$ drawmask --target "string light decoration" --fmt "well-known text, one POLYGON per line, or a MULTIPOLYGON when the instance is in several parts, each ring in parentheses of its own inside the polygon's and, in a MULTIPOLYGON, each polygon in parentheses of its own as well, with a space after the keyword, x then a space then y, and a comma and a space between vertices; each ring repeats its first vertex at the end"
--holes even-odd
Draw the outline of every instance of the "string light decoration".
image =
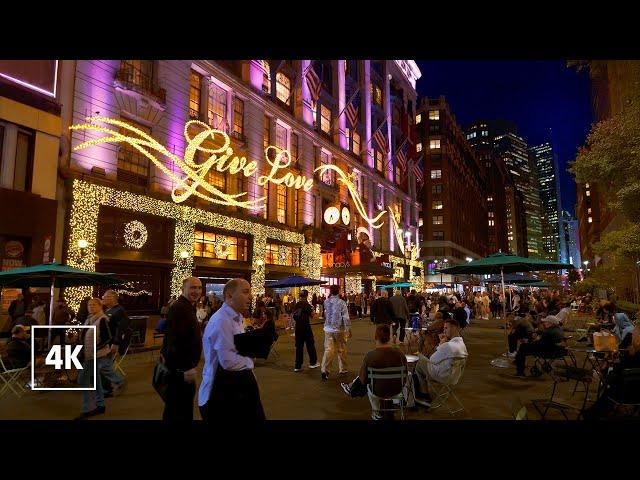
POLYGON ((148 238, 148 233, 146 227, 140 221, 134 220, 126 224, 124 228, 124 238, 126 245, 132 248, 139 249, 143 247, 146 242, 148 238))
MULTIPOLYGON (((254 297, 264 293, 265 271, 264 265, 267 240, 301 246, 301 268, 309 278, 319 279, 321 266, 320 244, 304 244, 304 234, 289 231, 270 226, 259 225, 253 222, 165 201, 104 186, 92 184, 76 178, 73 182, 73 202, 71 208, 68 233, 69 237, 67 260, 67 265, 95 272, 97 229, 100 206, 108 206, 171 219, 175 220, 173 259, 175 266, 171 272, 171 295, 179 296, 184 278, 191 276, 194 268, 193 255, 196 225, 202 225, 245 234, 253 236, 253 248, 251 264, 254 271, 251 277, 252 292, 254 297), (88 243, 82 255, 78 246, 79 239, 86 239, 88 243), (188 257, 184 259, 180 256, 182 251, 188 252, 188 257)), ((77 310, 83 297, 91 296, 91 287, 73 287, 65 289, 65 297, 71 307, 77 310)))
POLYGON ((133 297, 136 297, 144 295, 152 296, 153 294, 152 292, 144 290, 136 291, 138 292, 133 292, 125 290, 114 290, 116 293, 125 295, 133 297))
POLYGON ((213 242, 214 248, 214 252, 217 258, 226 259, 230 253, 230 243, 226 236, 222 236, 218 235, 214 243, 213 242))
POLYGON ((391 219, 393 228, 395 234, 396 240, 401 251, 404 255, 405 251, 404 240, 399 226, 391 207, 388 207, 389 215, 391 219))
POLYGON ((345 276, 345 292, 348 294, 352 292, 358 294, 356 293, 361 293, 362 289, 362 278, 360 274, 350 275, 345 276))
MULTIPOLYGON (((311 243, 309 244, 304 244, 301 249, 301 269, 306 273, 307 277, 317 280, 320 280, 321 276, 321 267, 322 263, 321 254, 321 248, 319 244, 315 243, 311 243)), ((319 285, 315 286, 306 287, 311 297, 314 293, 319 296, 321 295, 321 287, 319 285)))
POLYGON ((288 252, 289 248, 285 245, 279 245, 278 248, 278 265, 283 265, 283 266, 287 264, 287 260, 288 252))

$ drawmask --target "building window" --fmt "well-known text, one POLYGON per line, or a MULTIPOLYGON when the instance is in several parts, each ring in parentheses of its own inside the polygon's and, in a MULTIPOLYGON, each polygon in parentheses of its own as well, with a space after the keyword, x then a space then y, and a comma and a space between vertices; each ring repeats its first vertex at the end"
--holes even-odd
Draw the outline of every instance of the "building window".
POLYGON ((291 85, 291 81, 289 77, 280 72, 276 73, 276 94, 277 98, 288 106, 290 105, 291 85))
POLYGON ((488 136, 489 132, 485 130, 482 130, 481 132, 481 136, 486 136, 484 137, 488 136))
POLYGON ((430 140, 430 143, 429 148, 432 149, 439 149, 441 148, 440 143, 440 139, 436 139, 434 140, 430 140))
POLYGON ((237 97, 234 97, 233 103, 234 103, 233 131, 233 133, 236 138, 243 139, 244 137, 244 101, 237 97))
POLYGON ((586 196, 589 197, 590 195, 590 190, 586 190, 586 196))
POLYGON ((209 94, 208 117, 209 124, 212 128, 221 130, 228 131, 227 125, 227 92, 214 83, 212 82, 210 86, 209 94))
POLYGON ((593 221, 591 216, 589 216, 588 219, 588 223, 592 223, 593 221))
POLYGON ((270 130, 270 125, 271 121, 270 117, 269 117, 265 115, 264 117, 263 126, 263 146, 265 150, 271 143, 270 130))
POLYGON ((276 142, 275 146, 283 150, 288 150, 288 144, 287 140, 288 134, 288 129, 284 126, 277 122, 276 123, 276 142))
POLYGON ((439 110, 429 110, 429 120, 439 120, 439 110))
POLYGON ((373 103, 377 105, 382 106, 382 92, 381 88, 373 83, 370 84, 371 88, 371 95, 373 103))
POLYGON ((243 237, 223 235, 196 229, 194 233, 194 256, 216 259, 223 259, 235 261, 247 261, 248 249, 248 239, 243 237), (215 251, 215 245, 224 238, 228 244, 228 248, 224 251, 225 255, 218 257, 215 251))
POLYGON ((476 132, 472 132, 467 135, 467 139, 472 139, 476 137, 476 132))
POLYGON ((416 125, 421 123, 421 114, 417 114, 416 116, 416 120, 415 121, 416 125))
POLYGON ((420 142, 419 141, 416 145, 416 152, 418 153, 422 151, 422 143, 420 142))
POLYGON ((585 183, 585 188, 588 189, 590 188, 589 183, 585 183))
POLYGON ((442 176, 442 171, 441 169, 437 169, 435 170, 431 170, 431 179, 440 179, 442 176))
POLYGON ((433 221, 433 225, 441 225, 444 223, 442 215, 434 215, 433 218, 432 223, 433 221))
POLYGON ((283 184, 279 184, 281 185, 277 185, 277 221, 280 223, 286 223, 287 215, 287 194, 288 188, 283 184))
POLYGON ((265 263, 273 265, 294 266, 296 267, 300 265, 300 248, 291 246, 267 243, 265 253, 265 263))
POLYGON ((588 207, 588 209, 587 213, 590 214, 592 213, 592 208, 590 207, 588 207))
POLYGON ((263 82, 262 89, 264 93, 271 94, 271 71, 269 62, 265 60, 262 60, 263 72, 263 82))
POLYGON ((376 148, 375 150, 376 168, 379 172, 383 172, 384 157, 382 151, 381 151, 376 148))
MULTIPOLYGON (((321 181, 327 185, 334 185, 334 170, 325 170, 322 174, 321 181)), ((331 158, 329 154, 321 150, 320 153, 320 165, 331 165, 331 158)))
POLYGON ((331 125, 331 110, 325 106, 321 105, 320 113, 321 117, 321 130, 326 133, 330 133, 331 125))
POLYGON ((402 177, 400 167, 399 165, 395 165, 394 168, 395 180, 396 184, 401 185, 402 183, 402 177))
POLYGON ((296 164, 298 161, 298 147, 299 149, 298 142, 298 135, 292 132, 291 135, 291 146, 290 150, 291 156, 291 160, 292 164, 296 164))
MULTIPOLYGON (((149 178, 149 159, 144 155, 128 143, 120 143, 118 149, 117 180, 142 186, 147 186, 149 178)), ((121 118, 121 121, 125 122, 151 136, 151 129, 126 118, 121 118)), ((130 131, 121 127, 120 132, 123 135, 130 135, 130 131)))
POLYGON ((432 194, 441 194, 443 190, 443 185, 441 184, 435 184, 433 185, 432 186, 432 194))
POLYGON ((495 225, 495 221, 493 220, 489 220, 488 223, 489 226, 493 226, 495 225))
POLYGON ((489 196, 491 197, 487 197, 487 201, 490 202, 494 201, 493 200, 493 197, 489 196))
POLYGON ((432 209, 436 210, 440 210, 443 209, 443 202, 440 200, 436 200, 432 201, 432 209))
POLYGON ((353 131, 352 140, 352 150, 354 154, 359 155, 360 155, 361 149, 360 151, 361 143, 361 139, 360 135, 357 131, 353 131))
POLYGON ((494 218, 494 213, 493 211, 489 211, 488 213, 488 217, 490 218, 494 218))
POLYGON ((221 172, 217 171, 215 167, 213 167, 207 172, 206 179, 209 184, 215 187, 219 190, 225 192, 226 190, 226 176, 225 172, 221 172))
POLYGON ((189 117, 192 119, 200 119, 201 97, 202 75, 195 71, 191 69, 190 86, 189 111, 189 117))
POLYGON ((440 241, 444 240, 444 232, 442 231, 434 231, 433 234, 433 240, 440 240, 440 241))

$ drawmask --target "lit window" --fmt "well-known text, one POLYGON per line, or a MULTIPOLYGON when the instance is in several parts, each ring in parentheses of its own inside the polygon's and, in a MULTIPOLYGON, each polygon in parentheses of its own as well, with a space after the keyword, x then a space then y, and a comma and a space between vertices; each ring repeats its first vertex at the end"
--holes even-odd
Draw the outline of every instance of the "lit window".
POLYGON ((487 201, 490 202, 494 201, 493 200, 493 198, 491 197, 487 197, 487 201))
POLYGON ((467 135, 467 139, 471 139, 476 137, 476 132, 472 132, 467 135))
POLYGON ((291 144, 290 149, 291 159, 292 163, 296 163, 298 160, 298 135, 292 132, 291 135, 291 144))
POLYGON ((586 183, 585 186, 586 189, 589 189, 590 188, 589 183, 586 183))
POLYGON ((418 152, 418 153, 422 151, 422 143, 420 142, 416 144, 416 152, 418 152))
POLYGON ((432 186, 432 194, 441 194, 443 190, 443 185, 441 184, 435 184, 433 185, 432 186))
POLYGON ((443 220, 443 216, 441 215, 435 215, 437 216, 433 216, 433 224, 436 225, 441 225, 444 223, 443 220))
POLYGON ((440 210, 443 209, 443 202, 440 200, 435 200, 437 201, 432 201, 432 209, 440 210))
POLYGON ((276 95, 278 99, 287 105, 290 105, 291 84, 291 80, 287 76, 282 73, 278 72, 276 76, 276 95))
POLYGON ((376 149, 375 151, 376 155, 376 170, 380 171, 381 172, 383 171, 383 167, 384 159, 382 151, 376 149))
POLYGON ((421 114, 417 114, 416 117, 416 125, 420 123, 421 123, 421 114))
POLYGON ((331 117, 331 110, 325 106, 321 104, 321 112, 320 110, 321 118, 321 130, 325 132, 326 133, 330 133, 331 117))
POLYGON ((439 169, 435 170, 431 170, 431 179, 438 179, 442 177, 442 171, 439 169))
POLYGON ((199 119, 200 112, 201 94, 201 90, 202 76, 198 73, 192 70, 190 80, 190 90, 189 111, 189 115, 191 119, 199 119))
POLYGON ((430 149, 440 149, 440 139, 436 139, 434 140, 430 140, 430 146, 429 144, 430 149))
POLYGON ((247 261, 248 247, 248 239, 241 237, 220 235, 210 232, 196 230, 194 233, 194 256, 198 257, 213 258, 218 258, 215 251, 215 245, 221 239, 225 239, 228 243, 228 248, 222 253, 226 254, 220 257, 227 260, 240 261, 247 261))
POLYGON ((493 226, 495 225, 495 221, 493 220, 489 220, 488 223, 489 226, 493 226))
POLYGON ((588 207, 588 212, 586 213, 591 214, 592 212, 592 208, 590 207, 588 207))
MULTIPOLYGON (((328 185, 333 185, 334 174, 334 170, 325 170, 322 175, 321 180, 324 183, 328 185)), ((331 159, 329 154, 321 150, 320 157, 320 165, 331 165, 331 159)))
POLYGON ((494 218, 494 213, 495 212, 491 211, 489 212, 488 213, 488 217, 490 218, 494 218))
POLYGON ((590 190, 586 190, 586 196, 589 197, 590 195, 590 190))
POLYGON ((234 106, 233 127, 233 132, 236 137, 243 138, 244 126, 244 102, 240 99, 235 96, 233 102, 234 106))
POLYGON ((482 131, 481 132, 481 136, 488 136, 488 131, 484 130, 482 131))
POLYGON ((442 231, 434 231, 433 234, 433 239, 436 240, 444 240, 444 232, 442 231))
POLYGON ((588 223, 592 223, 593 219, 592 221, 592 217, 588 217, 588 223))
POLYGON ((439 120, 439 110, 429 110, 429 120, 439 120))
POLYGON ((270 94, 271 92, 271 81, 270 66, 268 61, 264 60, 262 60, 263 74, 263 82, 262 89, 265 93, 270 94))
POLYGON ((227 92, 223 89, 219 87, 214 83, 211 83, 209 93, 208 116, 209 124, 212 128, 227 131, 227 92))
POLYGON ((283 184, 279 184, 281 185, 277 185, 277 221, 280 223, 286 223, 287 211, 287 194, 288 188, 283 184))
POLYGON ((352 144, 352 150, 354 154, 359 155, 360 153, 361 138, 358 132, 354 131, 353 133, 352 144))

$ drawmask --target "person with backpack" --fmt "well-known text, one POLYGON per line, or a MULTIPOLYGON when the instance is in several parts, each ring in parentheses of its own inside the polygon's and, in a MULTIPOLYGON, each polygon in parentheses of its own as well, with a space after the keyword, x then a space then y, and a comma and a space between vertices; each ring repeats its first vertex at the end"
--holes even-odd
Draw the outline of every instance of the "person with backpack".
POLYGON ((310 322, 313 312, 312 306, 308 303, 308 290, 300 290, 300 299, 295 305, 293 309, 292 317, 295 323, 295 348, 296 346, 294 373, 302 371, 304 347, 306 346, 309 357, 310 368, 314 369, 320 366, 318 362, 313 333, 311 327, 310 322))

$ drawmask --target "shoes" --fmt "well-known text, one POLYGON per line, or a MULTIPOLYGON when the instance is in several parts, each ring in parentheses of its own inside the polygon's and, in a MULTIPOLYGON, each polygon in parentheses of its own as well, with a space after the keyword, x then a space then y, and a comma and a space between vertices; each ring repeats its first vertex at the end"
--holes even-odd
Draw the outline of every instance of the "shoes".
POLYGON ((342 383, 340 384, 343 391, 347 396, 351 397, 351 393, 350 386, 346 383, 342 383))
POLYGON ((321 378, 324 382, 325 381, 328 379, 329 374, 325 372, 322 372, 321 374, 321 378))
POLYGON ((372 420, 377 421, 383 420, 383 416, 379 413, 374 411, 371 415, 372 420))
POLYGON ((113 384, 113 391, 112 389, 113 396, 118 396, 122 394, 126 386, 126 380, 122 380, 124 381, 120 384, 113 384))
POLYGON ((518 352, 509 352, 507 356, 510 358, 515 358, 517 353, 518 352))
POLYGON ((104 406, 97 406, 95 409, 88 412, 84 412, 80 415, 73 420, 81 420, 94 416, 105 413, 106 409, 104 406))
POLYGON ((349 372, 346 370, 342 371, 341 372, 340 370, 339 375, 345 375, 349 372))
POLYGON ((301 372, 302 370, 302 368, 294 368, 294 372, 301 372))
POLYGON ((320 367, 320 364, 316 362, 314 365, 310 365, 309 368, 314 369, 320 367))

